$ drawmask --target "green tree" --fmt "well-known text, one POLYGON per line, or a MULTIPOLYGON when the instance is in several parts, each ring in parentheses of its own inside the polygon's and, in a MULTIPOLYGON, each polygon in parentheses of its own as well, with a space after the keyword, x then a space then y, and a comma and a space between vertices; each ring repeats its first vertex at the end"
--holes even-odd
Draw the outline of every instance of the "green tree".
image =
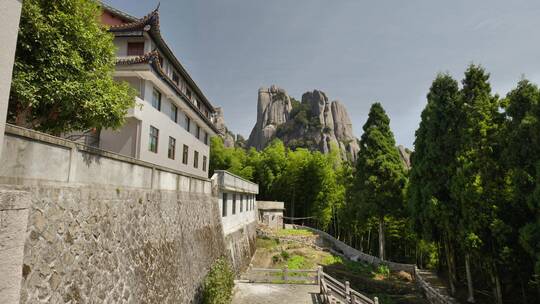
POLYGON ((472 282, 472 269, 471 260, 475 257, 482 256, 478 261, 481 265, 480 269, 486 269, 493 282, 494 292, 498 303, 502 302, 498 265, 495 258, 497 246, 494 242, 493 232, 492 228, 500 224, 499 215, 500 205, 505 202, 501 199, 500 189, 503 182, 504 172, 499 161, 501 152, 500 135, 503 115, 499 112, 500 104, 498 97, 492 95, 489 80, 489 76, 481 66, 471 65, 465 73, 461 94, 464 116, 460 134, 461 140, 457 154, 458 165, 452 182, 451 193, 453 199, 459 203, 460 217, 459 215, 460 227, 458 233, 465 255, 465 262, 469 293, 469 301, 474 301, 474 290, 472 282))
MULTIPOLYGON (((506 262, 505 269, 512 270, 512 275, 509 279, 510 282, 517 282, 522 290, 526 290, 528 281, 533 278, 533 274, 540 275, 540 206, 539 202, 540 174, 540 88, 526 80, 521 80, 515 89, 508 93, 504 101, 507 118, 504 137, 506 141, 504 157, 507 169, 508 200, 501 212, 505 224, 509 227, 505 243, 502 249, 501 259, 506 262), (524 255, 522 247, 529 256, 524 255)), ((531 280, 537 287, 540 296, 540 285, 537 278, 531 280)), ((522 302, 527 300, 523 295, 522 302)))
POLYGON ((385 217, 394 214, 399 214, 403 208, 403 192, 406 182, 406 172, 395 144, 394 136, 389 126, 390 120, 380 103, 374 103, 371 107, 367 121, 363 127, 364 133, 361 138, 357 162, 355 181, 357 189, 357 198, 360 210, 365 210, 373 216, 377 217, 379 225, 379 255, 381 259, 385 259, 385 236, 384 231, 385 217))
POLYGON ((73 130, 86 130, 92 128, 114 128, 122 126, 126 112, 134 103, 134 91, 126 84, 113 81, 112 76, 115 65, 115 49, 112 42, 113 38, 99 22, 100 9, 96 1, 78 0, 60 0, 56 1, 38 0, 25 0, 22 8, 8 115, 9 121, 23 126, 57 134, 73 130))
POLYGON ((448 267, 450 285, 452 294, 455 294, 456 272, 454 257, 454 247, 455 239, 454 232, 457 228, 455 220, 459 213, 458 205, 451 198, 449 181, 453 176, 457 164, 455 156, 460 140, 459 126, 460 118, 463 117, 458 84, 452 77, 446 74, 439 74, 433 82, 427 97, 427 104, 422 113, 420 125, 417 131, 411 161, 413 165, 411 170, 408 191, 409 211, 417 232, 425 239, 443 243, 446 254, 446 263, 448 267))

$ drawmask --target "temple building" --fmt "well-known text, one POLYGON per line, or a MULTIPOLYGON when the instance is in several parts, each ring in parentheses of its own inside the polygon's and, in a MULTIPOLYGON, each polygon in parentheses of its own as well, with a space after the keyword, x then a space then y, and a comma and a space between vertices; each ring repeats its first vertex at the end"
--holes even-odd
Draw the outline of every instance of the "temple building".
POLYGON ((209 153, 209 138, 220 133, 213 122, 216 110, 197 85, 165 42, 160 32, 158 8, 143 18, 137 18, 102 3, 103 12, 101 18, 102 22, 108 26, 110 32, 114 34, 114 43, 117 49, 117 61, 114 79, 129 83, 137 92, 135 107, 129 110, 125 125, 118 130, 101 130, 99 134, 99 148, 198 176, 208 177, 209 153))

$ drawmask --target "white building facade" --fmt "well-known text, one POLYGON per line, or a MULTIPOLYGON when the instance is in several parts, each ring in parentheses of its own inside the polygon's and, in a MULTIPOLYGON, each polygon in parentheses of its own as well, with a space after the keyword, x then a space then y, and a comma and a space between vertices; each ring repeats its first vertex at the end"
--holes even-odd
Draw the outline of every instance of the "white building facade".
POLYGON ((102 21, 115 36, 114 43, 117 49, 117 64, 114 78, 119 81, 124 81, 137 91, 136 106, 129 110, 125 125, 118 130, 101 130, 99 137, 99 148, 118 153, 201 177, 208 177, 209 161, 209 138, 220 133, 213 124, 215 109, 202 92, 161 37, 159 26, 159 14, 157 10, 142 18, 137 18, 103 4, 102 21))

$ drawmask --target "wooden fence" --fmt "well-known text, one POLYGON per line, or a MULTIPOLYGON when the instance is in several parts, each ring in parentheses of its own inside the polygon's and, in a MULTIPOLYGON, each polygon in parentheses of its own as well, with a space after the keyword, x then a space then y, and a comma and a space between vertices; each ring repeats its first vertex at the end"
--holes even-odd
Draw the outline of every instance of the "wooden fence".
POLYGON ((319 285, 320 289, 320 294, 324 304, 342 303, 343 304, 378 304, 378 300, 376 296, 373 300, 351 288, 348 281, 342 283, 328 274, 324 273, 322 266, 315 270, 303 270, 289 269, 286 267, 282 269, 250 268, 242 278, 254 283, 295 284, 308 284, 319 285))

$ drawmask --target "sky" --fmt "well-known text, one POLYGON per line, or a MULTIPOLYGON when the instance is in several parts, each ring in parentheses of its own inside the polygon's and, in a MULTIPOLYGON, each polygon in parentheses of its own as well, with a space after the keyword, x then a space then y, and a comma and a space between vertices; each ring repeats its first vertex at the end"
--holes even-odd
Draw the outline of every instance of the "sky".
POLYGON ((324 91, 331 100, 339 100, 345 104, 352 122, 355 135, 360 137, 371 103, 380 101, 391 119, 391 126, 398 144, 413 148, 414 136, 431 82, 439 72, 447 72, 460 81, 467 66, 472 63, 481 64, 490 73, 493 91, 503 96, 524 76, 534 82, 540 83, 540 41, 538 33, 540 26, 540 1, 536 0, 406 0, 332 0, 106 0, 105 2, 128 13, 141 17, 153 10, 160 1, 160 23, 162 35, 209 100, 216 106, 223 106, 228 129, 247 138, 256 121, 257 89, 275 84, 283 88, 293 97, 300 99, 303 93, 316 89, 324 91))

